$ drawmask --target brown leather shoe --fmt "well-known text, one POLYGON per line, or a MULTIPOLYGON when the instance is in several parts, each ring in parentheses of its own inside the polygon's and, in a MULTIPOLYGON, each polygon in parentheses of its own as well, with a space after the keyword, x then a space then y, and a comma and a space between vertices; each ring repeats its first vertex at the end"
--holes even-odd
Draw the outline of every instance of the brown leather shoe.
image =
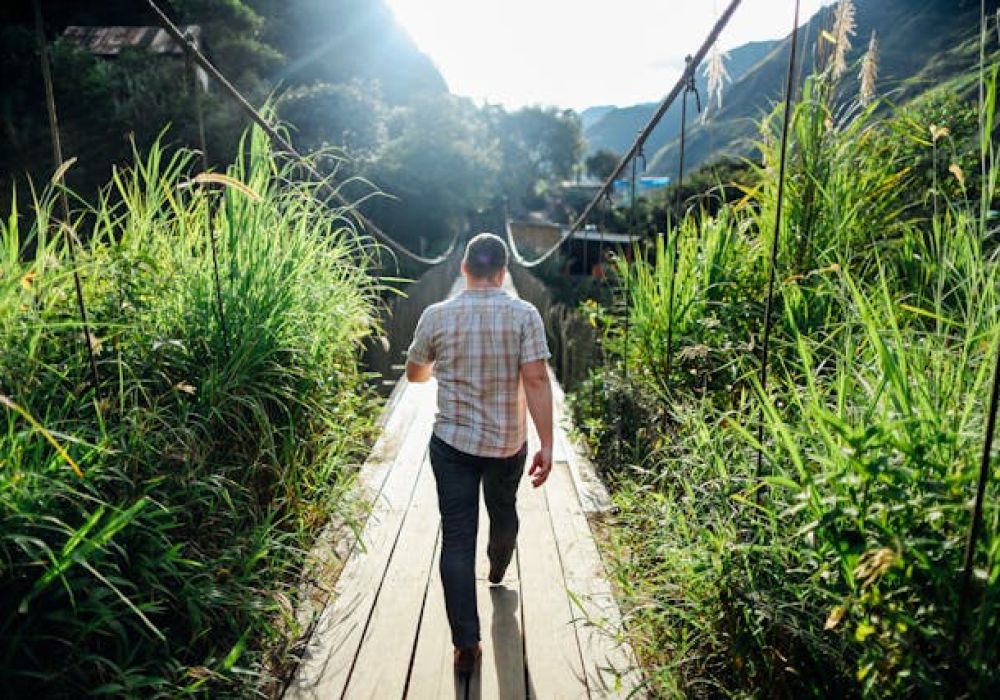
POLYGON ((455 672, 461 675, 471 675, 475 668, 477 662, 481 659, 482 654, 481 645, 478 643, 473 646, 454 649, 454 666, 455 672))

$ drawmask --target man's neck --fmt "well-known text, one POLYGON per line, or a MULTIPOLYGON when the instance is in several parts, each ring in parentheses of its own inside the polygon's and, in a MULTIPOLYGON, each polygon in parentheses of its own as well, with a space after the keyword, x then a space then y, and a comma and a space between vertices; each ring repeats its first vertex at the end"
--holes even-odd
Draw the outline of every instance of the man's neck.
POLYGON ((465 279, 467 283, 466 288, 470 290, 496 290, 502 288, 502 284, 488 278, 475 278, 470 276, 465 279))

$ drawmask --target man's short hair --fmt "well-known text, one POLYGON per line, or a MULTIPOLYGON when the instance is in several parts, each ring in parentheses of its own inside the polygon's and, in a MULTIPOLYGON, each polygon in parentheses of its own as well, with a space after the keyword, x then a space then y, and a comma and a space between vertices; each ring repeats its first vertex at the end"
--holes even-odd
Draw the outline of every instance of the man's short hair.
POLYGON ((508 249, 503 240, 494 234, 490 233, 480 233, 471 239, 467 245, 463 262, 469 275, 475 278, 482 279, 493 277, 507 266, 508 258, 508 249))

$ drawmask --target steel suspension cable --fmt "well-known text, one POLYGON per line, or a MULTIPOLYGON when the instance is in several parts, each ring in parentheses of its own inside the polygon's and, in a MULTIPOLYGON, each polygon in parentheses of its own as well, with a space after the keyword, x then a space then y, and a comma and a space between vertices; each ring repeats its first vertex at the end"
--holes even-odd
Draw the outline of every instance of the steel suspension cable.
POLYGON ((1000 334, 998 336, 993 378, 984 443, 982 448, 978 481, 973 514, 966 542, 959 596, 959 605, 956 625, 955 640, 956 652, 963 636, 975 558, 975 550, 982 522, 984 500, 989 478, 990 466, 998 409, 1000 402, 1000 334))
MULTIPOLYGON (((960 653, 960 646, 965 630, 965 620, 969 604, 976 549, 982 523, 984 502, 990 474, 990 467, 1000 395, 1000 335, 998 335, 996 348, 993 378, 976 492, 973 513, 966 541, 960 587, 954 643, 956 653, 960 653)), ((985 118, 981 112, 979 125, 980 133, 981 163, 983 178, 980 185, 982 202, 981 217, 984 226, 989 205, 986 190, 987 160, 990 156, 988 147, 990 138, 985 132, 985 118)), ((985 41, 986 25, 985 2, 981 2, 980 65, 980 105, 984 105, 985 79, 985 41)))
MULTIPOLYGON (((328 183, 326 177, 306 158, 273 126, 246 99, 237 89, 193 44, 158 6, 154 0, 146 0, 146 4, 157 17, 161 25, 173 39, 246 113, 267 135, 272 142, 278 144, 285 154, 289 156, 301 167, 335 200, 344 207, 351 207, 350 203, 334 188, 328 183)), ((458 241, 458 234, 453 238, 447 250, 436 258, 427 258, 411 251, 388 235, 359 211, 353 211, 352 215, 364 226, 365 230, 390 248, 414 261, 427 265, 435 265, 445 261, 451 255, 458 241)))
MULTIPOLYGON (((628 248, 625 249, 625 288, 624 292, 625 310, 624 342, 623 359, 623 378, 627 383, 628 377, 628 364, 630 344, 631 284, 632 273, 628 259, 628 248)), ((633 241, 637 239, 639 227, 638 223, 637 170, 638 160, 642 158, 645 166, 645 157, 641 149, 632 160, 630 214, 630 230, 632 234, 633 241)))
POLYGON ((59 185, 59 197, 62 214, 61 226, 72 269, 77 305, 82 327, 83 341, 87 351, 92 381, 96 398, 100 399, 99 377, 94 350, 94 338, 91 333, 86 304, 81 279, 77 265, 74 236, 71 226, 71 214, 65 184, 65 166, 62 150, 47 43, 45 38, 43 17, 39 0, 33 0, 33 5, 36 35, 40 55, 53 158, 56 170, 55 184, 59 185))
MULTIPOLYGON (((797 55, 800 10, 801 0, 795 0, 794 18, 787 78, 780 150, 780 159, 774 229, 769 261, 768 288, 764 322, 759 381, 761 392, 766 393, 767 388, 770 335, 773 311, 777 261, 782 223, 784 192, 790 123, 792 116, 792 105, 795 87, 795 67, 797 55)), ((764 410, 761 405, 758 426, 757 478, 761 477, 763 459, 764 410)))
POLYGON ((559 241, 552 246, 537 259, 530 261, 525 260, 513 245, 511 250, 512 256, 519 265, 529 268, 537 266, 553 255, 588 219, 604 195, 612 190, 614 182, 641 149, 666 112, 681 94, 688 83, 688 73, 694 73, 731 19, 743 0, 731 0, 729 5, 717 21, 703 43, 695 53, 688 68, 660 104, 656 111, 639 133, 638 137, 606 179, 599 190, 581 213, 568 229, 562 233, 559 241))
MULTIPOLYGON (((673 229, 672 244, 670 252, 671 260, 671 267, 668 300, 667 331, 666 379, 669 384, 672 370, 673 348, 673 322, 675 289, 679 256, 679 240, 683 218, 682 212, 683 198, 682 193, 685 171, 686 132, 687 124, 686 116, 688 95, 693 93, 696 99, 699 114, 701 110, 700 97, 696 86, 694 72, 689 70, 689 83, 683 92, 681 122, 679 164, 675 203, 675 214, 677 221, 673 229)), ((689 65, 693 59, 689 55, 686 60, 689 65)))

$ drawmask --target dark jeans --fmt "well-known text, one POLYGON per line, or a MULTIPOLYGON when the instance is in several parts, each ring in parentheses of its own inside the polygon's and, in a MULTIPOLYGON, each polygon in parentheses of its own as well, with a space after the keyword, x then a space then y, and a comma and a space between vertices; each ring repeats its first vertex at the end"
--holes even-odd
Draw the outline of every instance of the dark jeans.
POLYGON ((503 458, 478 457, 457 450, 433 434, 430 443, 430 458, 435 477, 442 523, 442 542, 440 562, 440 573, 444 590, 446 607, 454 645, 458 647, 472 646, 481 640, 476 596, 475 555, 479 516, 479 488, 482 481, 484 498, 490 520, 490 530, 487 550, 492 568, 506 568, 513 554, 519 523, 516 511, 516 491, 525 463, 527 448, 526 444, 514 456, 503 458))

